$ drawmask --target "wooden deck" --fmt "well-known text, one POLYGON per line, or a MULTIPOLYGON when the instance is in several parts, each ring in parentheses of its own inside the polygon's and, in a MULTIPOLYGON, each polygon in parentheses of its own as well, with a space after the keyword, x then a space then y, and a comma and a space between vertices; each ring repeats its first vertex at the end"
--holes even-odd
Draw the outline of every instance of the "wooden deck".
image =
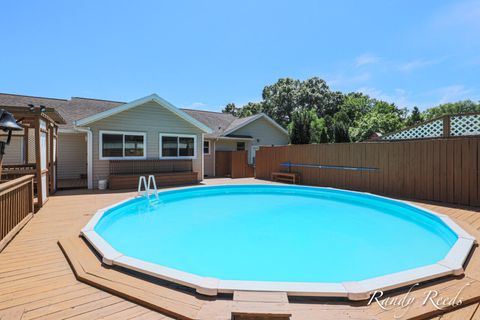
MULTIPOLYGON (((57 243, 59 239, 72 238, 86 223, 96 210, 134 195, 132 192, 91 192, 84 190, 61 191, 53 196, 25 227, 0 254, 0 319, 171 319, 166 315, 78 281, 57 243)), ((232 299, 206 299, 190 294, 188 300, 184 300, 199 310, 194 316, 199 319, 231 319, 232 311, 241 319, 247 319, 244 315, 244 310, 262 310, 266 303, 271 306, 278 305, 279 309, 287 307, 292 319, 394 319, 394 315, 401 314, 405 309, 394 308, 387 311, 383 310, 376 304, 354 303, 346 301, 322 299, 316 301, 301 299, 287 303, 281 303, 270 297, 263 295, 238 295, 232 299)), ((426 290, 435 289, 449 297, 453 297, 459 289, 468 284, 459 296, 465 302, 455 310, 441 315, 430 305, 422 306, 418 304, 413 305, 402 319, 413 318, 458 319, 467 320, 480 319, 480 251, 477 247, 466 268, 466 276, 435 281, 422 286, 411 294, 420 299, 426 290)), ((480 227, 480 213, 470 208, 452 207, 434 203, 416 203, 432 210, 449 215, 454 218, 478 238, 480 227)), ((241 183, 265 183, 252 179, 208 179, 206 184, 241 183)), ((163 296, 167 299, 183 299, 178 291, 171 296, 163 296)), ((403 291, 390 296, 402 297, 403 291)), ((109 269, 100 271, 107 274, 109 269)))
POLYGON ((57 186, 58 190, 77 189, 87 188, 87 179, 58 179, 57 182, 57 186))

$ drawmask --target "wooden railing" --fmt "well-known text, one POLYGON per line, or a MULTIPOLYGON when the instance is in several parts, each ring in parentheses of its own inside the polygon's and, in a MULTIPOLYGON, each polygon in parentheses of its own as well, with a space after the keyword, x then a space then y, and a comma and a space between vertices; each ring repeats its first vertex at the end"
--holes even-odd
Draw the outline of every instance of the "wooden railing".
POLYGON ((0 252, 15 235, 28 221, 32 217, 34 212, 33 175, 28 175, 6 182, 0 184, 0 252))
POLYGON ((27 175, 36 174, 36 165, 35 163, 31 163, 29 164, 4 165, 2 166, 2 170, 1 179, 4 180, 11 180, 27 175))

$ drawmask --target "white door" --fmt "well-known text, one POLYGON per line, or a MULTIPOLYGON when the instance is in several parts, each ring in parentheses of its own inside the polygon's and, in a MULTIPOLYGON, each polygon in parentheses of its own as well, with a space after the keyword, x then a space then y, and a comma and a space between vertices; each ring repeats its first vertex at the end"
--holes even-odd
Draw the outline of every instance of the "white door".
MULTIPOLYGON (((48 186, 47 177, 47 173, 45 172, 47 169, 47 133, 41 130, 40 135, 40 161, 41 175, 40 180, 41 186, 42 200, 43 204, 47 199, 47 190, 48 186)), ((41 120, 40 123, 40 127, 42 130, 46 130, 46 125, 45 121, 41 120)))

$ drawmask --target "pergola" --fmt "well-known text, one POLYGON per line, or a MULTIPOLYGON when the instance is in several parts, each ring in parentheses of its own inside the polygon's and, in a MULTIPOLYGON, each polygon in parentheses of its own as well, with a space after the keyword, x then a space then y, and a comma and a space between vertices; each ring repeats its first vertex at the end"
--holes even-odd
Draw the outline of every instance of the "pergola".
POLYGON ((30 105, 25 107, 13 106, 0 106, 3 109, 12 113, 17 120, 18 124, 23 128, 23 134, 17 134, 16 137, 23 135, 23 149, 21 163, 15 164, 7 164, 3 166, 2 179, 10 180, 28 174, 35 174, 35 186, 37 198, 37 206, 40 207, 47 201, 49 194, 55 192, 57 187, 57 158, 58 124, 65 124, 65 121, 55 109, 47 107, 30 105))

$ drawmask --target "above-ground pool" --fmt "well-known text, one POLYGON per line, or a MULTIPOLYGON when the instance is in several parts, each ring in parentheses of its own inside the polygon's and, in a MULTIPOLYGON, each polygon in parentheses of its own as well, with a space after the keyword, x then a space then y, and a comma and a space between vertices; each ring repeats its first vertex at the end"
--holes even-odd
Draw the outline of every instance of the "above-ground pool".
POLYGON ((446 275, 463 273, 463 265, 475 240, 446 216, 436 214, 402 202, 369 194, 326 188, 274 185, 238 185, 236 186, 196 187, 160 192, 158 198, 138 197, 99 211, 81 232, 101 254, 105 263, 128 268, 191 287, 204 294, 230 293, 237 290, 285 291, 292 295, 334 296, 364 299, 374 290, 393 288, 446 275))

